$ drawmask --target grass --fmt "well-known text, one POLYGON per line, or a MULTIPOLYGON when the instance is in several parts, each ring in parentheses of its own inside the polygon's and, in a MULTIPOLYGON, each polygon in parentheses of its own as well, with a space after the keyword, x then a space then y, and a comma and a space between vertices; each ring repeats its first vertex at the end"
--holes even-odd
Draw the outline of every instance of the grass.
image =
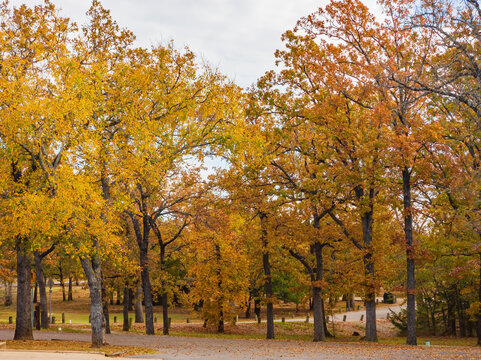
POLYGON ((104 353, 108 356, 117 355, 122 356, 139 355, 156 353, 154 349, 135 346, 120 346, 106 345, 100 348, 92 348, 90 344, 86 342, 74 341, 53 341, 31 340, 21 341, 7 340, 7 349, 24 350, 36 350, 59 351, 77 351, 98 353, 100 352, 104 353))
MULTIPOLYGON (((83 286, 73 286, 73 297, 74 301, 67 302, 62 301, 62 290, 60 286, 54 286, 52 290, 52 314, 55 318, 55 326, 61 325, 62 313, 65 313, 65 324, 89 324, 90 302, 88 289, 83 286)), ((8 319, 10 315, 15 322, 15 302, 16 300, 14 291, 13 303, 10 307, 0 306, 0 324, 8 324, 8 319)), ((187 318, 192 319, 192 315, 188 310, 173 308, 169 310, 169 317, 171 317, 173 322, 186 322, 187 318)), ((117 323, 123 322, 123 305, 115 305, 109 305, 110 320, 112 324, 115 316, 117 317, 117 323)), ((162 320, 162 306, 154 306, 154 315, 160 323, 162 320)), ((47 300, 48 308, 50 305, 50 295, 47 288, 47 300)), ((129 317, 135 317, 131 311, 129 317)))
MULTIPOLYGON (((434 336, 432 337, 417 337, 418 345, 425 345, 426 341, 429 341, 431 345, 448 346, 460 346, 477 347, 477 339, 473 337, 474 338, 460 338, 445 336, 434 336)), ((380 338, 378 343, 385 344, 392 344, 401 345, 406 343, 406 337, 389 337, 387 338, 380 338)))
MULTIPOLYGON (((233 333, 220 334, 212 332, 208 333, 202 332, 176 331, 172 331, 169 333, 173 336, 177 336, 203 338, 239 339, 244 340, 249 340, 256 339, 261 340, 266 338, 265 334, 254 333, 248 334, 231 334, 233 333)), ((430 346, 443 346, 466 347, 476 347, 476 339, 474 338, 431 337, 418 337, 418 345, 424 346, 426 341, 430 341, 430 346)), ((314 335, 300 334, 280 334, 276 333, 275 338, 277 340, 304 341, 312 341, 314 335)), ((406 345, 406 338, 397 336, 398 337, 389 337, 379 338, 379 345, 406 345)), ((359 337, 339 336, 341 337, 330 337, 326 339, 327 342, 332 343, 341 343, 362 342, 359 337)))
MULTIPOLYGON (((213 333, 206 333, 200 332, 196 333, 183 331, 171 331, 169 335, 176 336, 188 337, 205 338, 215 338, 226 339, 261 340, 266 338, 266 334, 251 333, 253 334, 231 334, 227 333, 223 334, 213 333)), ((312 335, 296 335, 276 334, 275 339, 278 340, 306 341, 312 341, 312 335)))

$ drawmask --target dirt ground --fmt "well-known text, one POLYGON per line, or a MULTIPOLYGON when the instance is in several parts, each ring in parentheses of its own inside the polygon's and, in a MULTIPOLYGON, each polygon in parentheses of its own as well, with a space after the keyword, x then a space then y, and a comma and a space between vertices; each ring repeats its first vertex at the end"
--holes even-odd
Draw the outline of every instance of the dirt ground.
MULTIPOLYGON (((139 358, 145 358, 171 360, 175 359, 196 360, 218 360, 235 359, 242 360, 259 359, 270 360, 284 358, 300 360, 323 359, 339 360, 354 359, 424 359, 481 359, 481 348, 463 347, 426 346, 410 347, 403 345, 388 345, 357 343, 314 343, 309 341, 263 340, 248 340, 217 338, 207 338, 172 336, 150 336, 138 334, 124 334, 116 332, 106 337, 108 343, 114 345, 130 345, 150 347, 155 348, 158 353, 150 355, 140 355, 139 358)), ((35 339, 44 340, 52 339, 63 340, 90 341, 90 333, 63 333, 43 331, 36 332, 34 334, 35 339)), ((3 328, 0 332, 0 339, 8 340, 13 338, 13 330, 3 328)))

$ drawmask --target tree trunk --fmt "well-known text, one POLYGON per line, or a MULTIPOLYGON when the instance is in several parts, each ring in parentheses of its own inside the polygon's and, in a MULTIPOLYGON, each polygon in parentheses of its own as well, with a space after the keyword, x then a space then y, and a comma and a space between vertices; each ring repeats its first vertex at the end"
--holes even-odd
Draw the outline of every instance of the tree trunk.
POLYGON ((354 295, 355 294, 351 293, 349 294, 348 295, 348 302, 350 309, 350 311, 354 311, 355 309, 354 295))
POLYGON ((448 328, 448 324, 446 314, 446 310, 443 306, 441 309, 443 319, 444 329, 444 334, 448 334, 449 333, 448 328))
MULTIPOLYGON (((477 319, 477 327, 476 325, 477 333, 477 345, 480 346, 481 346, 481 314, 478 314, 477 319)), ((479 270, 479 281, 480 279, 478 290, 478 301, 481 302, 481 251, 479 254, 480 259, 479 270)))
POLYGON ((87 255, 81 256, 81 263, 88 281, 91 305, 90 308, 90 314, 92 334, 92 347, 100 347, 104 345, 104 330, 103 325, 104 319, 102 305, 101 273, 100 258, 94 254, 91 260, 87 255))
POLYGON ((272 279, 269 258, 269 253, 267 231, 267 215, 261 212, 259 216, 261 224, 261 240, 263 248, 263 264, 265 280, 264 283, 266 299, 267 321, 267 332, 266 339, 274 339, 274 321, 273 304, 272 300, 273 296, 272 279))
POLYGON ((365 339, 366 341, 377 342, 376 313, 376 305, 375 298, 376 296, 374 283, 375 281, 374 265, 373 263, 371 246, 372 236, 373 208, 372 202, 370 205, 370 210, 364 213, 361 218, 362 224, 364 249, 365 253, 363 259, 365 269, 365 273, 368 283, 366 287, 365 301, 366 311, 366 330, 365 339))
MULTIPOLYGON (((161 298, 162 300, 163 322, 163 334, 168 336, 169 332, 169 326, 168 305, 168 294, 166 289, 167 285, 164 279, 163 277, 162 279, 161 283, 162 287, 162 294, 161 298)), ((160 257, 160 265, 162 276, 164 277, 166 274, 166 266, 165 257, 166 247, 159 235, 160 257)))
POLYGON ((447 301, 447 305, 448 309, 447 308, 448 326, 449 335, 456 336, 456 323, 455 306, 455 302, 453 298, 452 300, 452 297, 448 295, 447 301))
POLYGON ((321 243, 317 242, 311 246, 311 253, 315 254, 316 262, 316 267, 314 271, 315 278, 312 284, 313 296, 314 327, 314 342, 326 340, 325 328, 324 324, 325 318, 323 311, 322 300, 322 290, 321 283, 323 279, 323 266, 322 249, 323 247, 321 243))
POLYGON ((143 198, 143 230, 141 233, 139 220, 134 214, 131 218, 139 247, 141 271, 141 275, 144 299, 145 313, 145 317, 146 335, 154 335, 153 307, 152 292, 151 288, 148 258, 148 249, 150 230, 150 221, 148 216, 146 213, 147 211, 145 203, 146 199, 143 198))
POLYGON ((142 304, 142 285, 138 282, 136 293, 136 300, 134 308, 135 308, 135 323, 143 323, 144 321, 143 311, 142 304))
POLYGON ((167 292, 164 292, 162 295, 162 300, 163 320, 163 333, 164 335, 168 335, 169 333, 169 324, 168 305, 168 296, 167 292))
POLYGON ((404 229, 406 246, 407 266, 407 288, 406 286, 407 294, 407 337, 406 344, 411 345, 417 345, 416 326, 415 292, 416 294, 415 283, 415 270, 413 246, 413 221, 412 212, 411 189, 411 171, 406 167, 402 170, 403 184, 403 195, 404 217, 404 229))
POLYGON ((473 337, 473 325, 474 325, 472 321, 468 320, 467 322, 466 329, 467 333, 467 337, 473 337))
POLYGON ((129 325, 129 312, 128 308, 129 298, 129 289, 127 285, 124 287, 123 306, 123 331, 129 331, 130 326, 129 325))
POLYGON ((129 300, 128 307, 129 311, 133 311, 134 309, 134 292, 132 288, 129 288, 129 300))
POLYGON ((73 295, 72 280, 72 276, 69 276, 68 291, 68 301, 73 301, 73 295))
POLYGON ((435 314, 436 304, 434 303, 431 313, 431 315, 432 331, 431 335, 436 336, 436 319, 435 314))
POLYGON ((65 286, 63 273, 63 269, 60 261, 58 268, 59 270, 59 276, 60 284, 62 288, 62 301, 65 302, 66 300, 65 286))
POLYGON ((41 327, 41 328, 46 329, 50 328, 49 327, 48 306, 47 302, 46 287, 45 279, 43 271, 42 262, 42 258, 39 252, 35 250, 34 255, 35 268, 36 270, 37 283, 39 287, 40 303, 41 327))
POLYGON ((5 281, 4 283, 5 287, 4 302, 4 306, 6 306, 7 307, 12 305, 12 283, 8 281, 5 281))
POLYGON ((261 303, 260 299, 256 298, 255 300, 254 298, 254 312, 259 319, 261 315, 261 303))
POLYGON ((38 301, 38 282, 36 279, 35 284, 34 291, 33 302, 35 305, 38 301))
POLYGON ((245 318, 248 319, 250 318, 251 302, 251 294, 249 294, 249 296, 246 306, 247 304, 246 308, 245 313, 245 318))
POLYGON ((218 328, 217 332, 220 333, 224 333, 224 321, 223 316, 224 318, 222 307, 220 309, 219 317, 218 328))
POLYGON ((333 334, 331 334, 327 328, 327 325, 328 321, 326 319, 326 313, 325 309, 324 302, 323 298, 321 296, 321 303, 322 313, 324 316, 324 331, 326 338, 329 337, 334 337, 333 334))
POLYGON ((148 263, 147 245, 140 250, 141 274, 143 289, 145 309, 145 315, 146 335, 154 335, 153 309, 153 303, 152 296, 150 279, 148 263))
MULTIPOLYGON (((218 301, 219 316, 218 325, 218 333, 224 333, 224 322, 223 301, 223 293, 222 287, 223 285, 222 280, 222 276, 219 265, 217 268, 217 274, 218 284, 217 282, 219 296, 218 301)), ((215 253, 218 265, 221 261, 221 256, 220 247, 218 244, 215 244, 215 253)))
POLYGON ((101 281, 102 285, 101 295, 102 294, 103 313, 104 317, 105 331, 106 335, 111 333, 110 328, 109 307, 109 301, 107 293, 105 287, 105 281, 102 277, 101 281))
POLYGON ((467 336, 466 331, 466 319, 464 314, 464 310, 462 301, 460 297, 459 290, 457 286, 455 286, 456 292, 456 308, 458 316, 459 321, 459 325, 460 337, 465 337, 467 336))
POLYGON ((32 322, 31 281, 31 272, 32 256, 26 248, 25 241, 19 240, 16 245, 17 265, 17 295, 16 318, 14 340, 33 340, 32 322))

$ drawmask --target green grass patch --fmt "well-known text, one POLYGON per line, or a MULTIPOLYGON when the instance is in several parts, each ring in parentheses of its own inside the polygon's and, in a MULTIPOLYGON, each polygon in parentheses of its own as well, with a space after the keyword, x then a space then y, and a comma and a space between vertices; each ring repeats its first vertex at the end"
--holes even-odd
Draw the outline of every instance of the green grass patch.
MULTIPOLYGON (((477 347, 477 339, 473 337, 474 338, 460 338, 452 337, 444 336, 446 337, 440 336, 426 337, 418 337, 417 340, 418 345, 425 345, 426 341, 430 341, 430 345, 451 346, 458 346, 477 347)), ((384 344, 392 344, 401 345, 406 344, 406 337, 390 337, 388 338, 383 338, 379 339, 379 343, 384 344)))

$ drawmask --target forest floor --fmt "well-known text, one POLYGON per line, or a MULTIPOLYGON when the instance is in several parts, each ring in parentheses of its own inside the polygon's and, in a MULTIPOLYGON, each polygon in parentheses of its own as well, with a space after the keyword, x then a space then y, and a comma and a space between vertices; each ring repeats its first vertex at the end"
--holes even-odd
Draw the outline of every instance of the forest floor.
MULTIPOLYGON (((338 360, 355 359, 436 359, 481 359, 481 348, 456 346, 450 347, 436 345, 428 347, 424 346, 413 347, 404 345, 380 344, 363 343, 358 341, 354 342, 339 342, 315 343, 310 341, 276 340, 257 340, 231 339, 220 336, 216 338, 210 337, 202 338, 198 337, 145 335, 130 333, 128 334, 115 332, 105 338, 110 345, 134 346, 155 349, 155 354, 143 354, 129 357, 170 360, 175 359, 198 360, 217 360, 236 359, 240 360, 255 359, 272 359, 287 358, 299 360, 324 359, 338 360)), ((47 331, 34 331, 34 337, 39 340, 76 341, 90 342, 90 333, 62 333, 47 331)), ((14 330, 3 329, 0 333, 0 339, 12 339, 14 330)), ((0 358, 4 358, 0 352, 0 358)))
MULTIPOLYGON (((276 341, 265 341, 266 326, 265 322, 258 324, 251 319, 239 318, 238 324, 226 323, 225 334, 218 334, 214 327, 202 327, 202 321, 187 309, 171 308, 170 315, 172 319, 171 336, 144 336, 144 324, 133 324, 130 333, 122 332, 122 305, 110 305, 110 318, 113 335, 107 335, 107 342, 112 346, 135 346, 140 348, 135 353, 142 357, 169 359, 273 359, 284 357, 299 359, 420 359, 481 359, 481 350, 476 347, 476 338, 438 337, 418 337, 418 343, 423 346, 413 347, 405 347, 405 338, 398 336, 397 331, 386 318, 388 307, 398 311, 399 305, 379 304, 377 325, 379 337, 379 344, 369 344, 360 342, 361 336, 353 336, 354 331, 364 335, 365 321, 360 321, 360 315, 364 312, 360 301, 356 301, 356 311, 344 313, 344 303, 341 302, 329 312, 336 320, 329 322, 328 329, 335 337, 322 344, 312 342, 313 325, 311 315, 309 324, 305 322, 307 310, 302 307, 297 308, 291 304, 277 304, 275 308, 276 320, 275 327, 276 341), (155 348, 155 354, 142 355, 151 351, 155 348), (431 347, 424 346, 425 341, 430 341, 431 347), (342 321, 345 314, 347 322, 342 321), (285 322, 279 321, 285 316, 285 322)), ((88 322, 89 305, 88 290, 80 286, 74 288, 74 302, 63 302, 60 287, 54 287, 52 302, 52 311, 58 322, 48 330, 34 331, 35 340, 60 340, 34 344, 33 348, 47 349, 51 346, 74 349, 68 342, 84 342, 87 346, 90 339, 90 326, 88 322), (66 324, 59 324, 61 313, 65 313, 66 324), (64 343, 63 347, 55 344, 64 343)), ((12 316, 15 321, 15 306, 6 307, 0 306, 0 340, 9 340, 13 338, 14 324, 8 324, 8 317, 12 316)), ((154 306, 154 312, 158 320, 155 325, 156 334, 161 334, 162 330, 161 316, 162 306, 154 306)), ((31 345, 9 343, 9 347, 24 349, 31 345)), ((265 319, 265 314, 261 313, 261 318, 265 319)))

